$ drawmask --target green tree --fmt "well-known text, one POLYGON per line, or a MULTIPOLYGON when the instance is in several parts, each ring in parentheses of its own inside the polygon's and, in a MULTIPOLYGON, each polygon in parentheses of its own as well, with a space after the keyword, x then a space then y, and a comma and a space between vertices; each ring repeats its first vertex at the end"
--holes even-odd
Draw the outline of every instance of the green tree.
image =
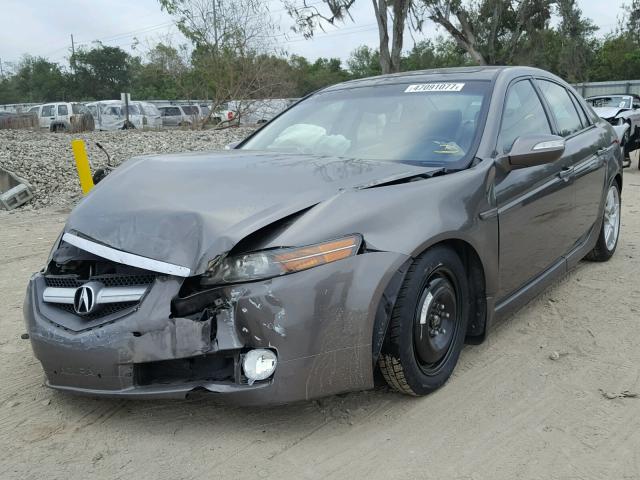
POLYGON ((416 70, 462 66, 474 64, 469 55, 452 40, 439 37, 437 39, 418 42, 403 59, 403 70, 416 70))
POLYGON ((133 97, 137 99, 161 99, 188 98, 190 66, 184 49, 177 49, 170 45, 159 43, 148 51, 144 59, 135 59, 131 62, 133 75, 131 92, 133 97))
POLYGON ((79 99, 112 99, 120 97, 120 93, 129 91, 131 84, 132 57, 126 52, 118 47, 105 46, 98 42, 94 48, 78 50, 71 58, 71 63, 74 73, 75 96, 79 99))
POLYGON ((340 59, 334 58, 329 59, 325 58, 318 58, 315 62, 311 63, 304 57, 293 55, 289 62, 295 87, 295 96, 303 96, 326 86, 344 81, 349 79, 349 73, 342 68, 340 59))
POLYGON ((63 100, 68 98, 69 94, 72 90, 69 84, 69 78, 67 74, 61 70, 60 66, 41 57, 24 56, 17 66, 15 74, 8 80, 9 91, 13 91, 15 96, 13 101, 18 101, 32 103, 63 100))
POLYGON ((347 66, 350 73, 354 78, 360 78, 379 75, 383 72, 380 65, 379 52, 365 45, 363 45, 352 51, 348 60, 347 61, 347 66))

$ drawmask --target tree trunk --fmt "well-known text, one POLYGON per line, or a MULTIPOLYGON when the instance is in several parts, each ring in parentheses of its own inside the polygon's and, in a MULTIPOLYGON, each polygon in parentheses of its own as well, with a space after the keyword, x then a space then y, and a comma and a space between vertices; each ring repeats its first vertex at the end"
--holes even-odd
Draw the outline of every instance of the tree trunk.
POLYGON ((392 73, 392 61, 389 49, 388 22, 387 13, 387 9, 385 0, 372 0, 378 26, 379 36, 379 53, 381 70, 383 74, 392 73))
POLYGON ((401 67, 400 63, 403 44, 403 38, 405 23, 410 5, 411 5, 411 0, 395 0, 393 4, 393 10, 394 14, 393 19, 393 32, 391 56, 391 72, 399 72, 401 67))
POLYGON ((476 49, 476 41, 471 27, 464 11, 458 11, 454 13, 460 24, 461 29, 456 28, 445 14, 436 6, 430 12, 430 19, 444 28, 449 33, 459 46, 465 50, 470 55, 474 61, 480 65, 487 65, 487 61, 480 51, 476 49))

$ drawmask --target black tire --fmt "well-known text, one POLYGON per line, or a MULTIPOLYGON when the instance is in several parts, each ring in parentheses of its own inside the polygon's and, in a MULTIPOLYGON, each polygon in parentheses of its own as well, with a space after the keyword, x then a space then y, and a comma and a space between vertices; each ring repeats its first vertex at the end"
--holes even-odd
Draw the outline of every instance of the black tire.
POLYGON ((603 211, 603 218, 597 242, 594 248, 585 258, 592 261, 603 262, 609 260, 616 251, 620 231, 621 199, 620 189, 618 184, 615 180, 607 191, 607 196, 605 200, 605 205, 603 211), (609 196, 612 192, 612 188, 617 192, 613 194, 615 197, 614 202, 617 202, 617 217, 614 219, 611 218, 612 212, 609 206, 609 196), (609 238, 608 224, 611 225, 611 220, 614 220, 615 238, 613 239, 609 238))
POLYGON ((623 153, 624 161, 630 163, 630 153, 632 150, 631 130, 631 126, 629 123, 629 128, 625 132, 622 139, 621 143, 623 147, 623 153))
POLYGON ((380 370, 388 385, 400 392, 416 396, 426 395, 442 386, 451 375, 457 362, 464 343, 468 316, 469 295, 465 269, 458 255, 452 250, 443 246, 437 246, 428 250, 417 258, 409 270, 394 307, 379 361, 380 370))

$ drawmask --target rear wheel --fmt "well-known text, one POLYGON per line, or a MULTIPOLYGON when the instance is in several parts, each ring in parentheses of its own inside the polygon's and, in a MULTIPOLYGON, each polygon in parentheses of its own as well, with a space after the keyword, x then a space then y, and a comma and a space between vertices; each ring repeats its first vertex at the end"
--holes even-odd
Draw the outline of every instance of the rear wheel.
POLYGON ((608 190, 604 208, 602 225, 597 242, 593 250, 587 255, 587 259, 594 261, 608 261, 613 255, 617 246, 619 236, 621 217, 621 209, 620 190, 618 184, 614 181, 608 190))
POLYGON ((417 396, 428 394, 443 385, 453 372, 463 346, 467 323, 468 301, 468 291, 465 270, 461 260, 453 250, 442 246, 432 248, 417 258, 408 273, 393 310, 388 330, 379 361, 381 371, 387 383, 393 388, 403 393, 417 396))

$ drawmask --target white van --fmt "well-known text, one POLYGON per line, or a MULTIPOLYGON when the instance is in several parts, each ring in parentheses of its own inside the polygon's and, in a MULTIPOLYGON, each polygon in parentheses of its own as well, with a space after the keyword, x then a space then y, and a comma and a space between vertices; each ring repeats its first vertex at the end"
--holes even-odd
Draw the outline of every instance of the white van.
POLYGON ((83 105, 79 103, 60 102, 56 103, 49 103, 30 108, 29 112, 37 114, 40 128, 45 128, 53 132, 78 131, 90 131, 94 130, 95 124, 94 119, 89 110, 83 105))

